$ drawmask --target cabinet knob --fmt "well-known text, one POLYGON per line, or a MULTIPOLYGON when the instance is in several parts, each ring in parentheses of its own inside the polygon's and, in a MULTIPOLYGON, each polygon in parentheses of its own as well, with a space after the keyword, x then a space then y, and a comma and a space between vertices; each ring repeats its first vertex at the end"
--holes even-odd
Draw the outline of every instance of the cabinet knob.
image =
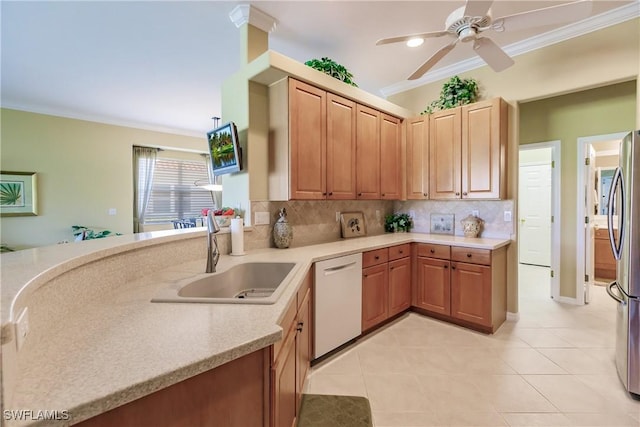
POLYGON ((444 269, 448 269, 448 265, 444 265, 444 269))
POLYGON ((399 254, 403 254, 403 251, 401 250, 400 249, 399 254))
POLYGON ((461 193, 464 195, 462 196, 466 196, 469 194, 466 192, 461 193))
POLYGON ((428 193, 423 193, 424 197, 428 197, 428 193))
POLYGON ((380 257, 378 256, 373 257, 376 259, 374 260, 379 260, 380 257))
POLYGON ((304 322, 299 322, 297 327, 296 329, 298 332, 302 332, 304 324, 304 322))
POLYGON ((466 255, 469 259, 470 257, 471 259, 472 255, 471 253, 467 253, 466 255))
POLYGON ((431 254, 435 253, 435 250, 434 249, 430 249, 430 253, 433 253, 431 254))
POLYGON ((382 193, 383 198, 385 195, 385 193, 382 193))
POLYGON ((331 192, 327 193, 331 196, 333 193, 334 192, 331 192))
POLYGON ((324 196, 325 196, 328 194, 325 192, 321 194, 324 196))
POLYGON ((460 193, 458 192, 455 193, 456 196, 460 196, 460 193))
POLYGON ((362 193, 358 193, 358 196, 362 196, 362 193))
POLYGON ((457 268, 455 266, 451 266, 451 269, 454 270, 457 268))

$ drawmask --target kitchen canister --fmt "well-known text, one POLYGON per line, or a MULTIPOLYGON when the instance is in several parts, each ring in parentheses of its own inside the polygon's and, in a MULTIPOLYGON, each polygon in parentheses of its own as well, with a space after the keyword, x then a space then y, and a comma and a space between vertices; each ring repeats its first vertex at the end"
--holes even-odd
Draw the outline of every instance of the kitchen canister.
POLYGON ((274 225, 273 232, 273 237, 276 248, 288 248, 291 243, 293 235, 292 229, 286 218, 286 208, 281 208, 279 214, 279 218, 274 225))
POLYGON ((473 215, 469 215, 460 221, 463 228, 463 232, 465 237, 476 238, 480 235, 484 221, 480 218, 473 215))

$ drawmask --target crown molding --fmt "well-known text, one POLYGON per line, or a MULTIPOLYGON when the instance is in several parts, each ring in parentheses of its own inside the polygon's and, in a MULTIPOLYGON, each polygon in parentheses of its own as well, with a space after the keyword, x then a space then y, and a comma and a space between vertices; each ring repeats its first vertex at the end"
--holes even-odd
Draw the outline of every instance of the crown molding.
MULTIPOLYGON (((560 28, 505 46, 503 49, 509 56, 513 57, 596 31, 640 17, 640 1, 636 0, 632 3, 560 28)), ((412 81, 403 81, 381 88, 379 93, 386 97, 437 81, 462 73, 485 66, 487 65, 483 60, 476 56, 475 57, 446 66, 427 73, 422 78, 412 81)))
POLYGON ((239 28, 245 24, 250 24, 268 33, 273 31, 276 29, 277 23, 276 19, 249 4, 242 4, 237 6, 229 13, 229 17, 236 27, 239 28))

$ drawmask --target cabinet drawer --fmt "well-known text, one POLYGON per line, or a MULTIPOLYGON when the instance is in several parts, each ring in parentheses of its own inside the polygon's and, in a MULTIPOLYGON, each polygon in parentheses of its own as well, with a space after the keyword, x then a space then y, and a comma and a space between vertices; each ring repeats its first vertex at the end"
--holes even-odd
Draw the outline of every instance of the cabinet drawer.
POLYGON ((289 306, 284 316, 279 323, 283 330, 283 335, 281 340, 273 344, 273 362, 276 363, 280 352, 284 343, 287 338, 290 331, 293 327, 296 319, 297 309, 297 301, 294 300, 289 306))
MULTIPOLYGON (((595 230, 595 238, 598 239, 604 239, 609 240, 609 233, 607 228, 601 228, 595 230)), ((618 230, 614 229, 614 236, 618 237, 617 236, 617 231, 618 230)))
POLYGON ((410 256, 410 244, 405 244, 401 245, 398 245, 388 248, 389 252, 388 257, 389 261, 391 261, 402 258, 410 256))
POLYGON ((442 259, 450 259, 450 246, 446 245, 430 244, 418 244, 418 256, 422 257, 426 257, 442 259))
POLYGON ((491 261, 491 251, 484 249, 467 248, 461 247, 451 247, 451 260, 456 261, 471 263, 476 264, 490 265, 491 261))
POLYGON ((378 249, 379 250, 368 251, 363 253, 363 268, 365 268, 383 263, 388 262, 389 257, 389 253, 388 248, 378 249))

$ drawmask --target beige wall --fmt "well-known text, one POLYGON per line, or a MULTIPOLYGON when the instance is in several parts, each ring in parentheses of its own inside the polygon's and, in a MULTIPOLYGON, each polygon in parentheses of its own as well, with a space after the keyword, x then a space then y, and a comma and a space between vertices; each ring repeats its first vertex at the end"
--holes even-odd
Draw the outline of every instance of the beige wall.
MULTIPOLYGON (((482 94, 485 98, 500 96, 510 103, 509 158, 508 176, 509 198, 517 198, 517 148, 519 144, 519 103, 602 86, 613 83, 635 80, 640 72, 640 18, 626 22, 534 51, 517 56, 515 65, 500 73, 496 73, 486 66, 459 75, 464 78, 473 77, 479 81, 482 94)), ((422 111, 429 102, 437 98, 445 78, 443 80, 388 97, 390 101, 416 112, 422 111)), ((517 247, 514 243, 508 250, 508 284, 508 311, 518 312, 517 289, 517 247)), ((636 113, 636 123, 640 127, 640 113, 636 113)))
POLYGON ((133 194, 132 145, 143 145, 204 152, 207 148, 205 136, 198 138, 130 128, 6 109, 2 109, 1 154, 0 166, 3 171, 26 171, 38 173, 38 191, 39 215, 28 217, 3 217, 0 221, 1 241, 13 247, 22 248, 54 244, 64 240, 73 240, 71 225, 82 225, 107 229, 125 234, 132 232, 133 194), (115 208, 118 213, 114 216, 108 215, 109 208, 115 208))
POLYGON ((575 298, 576 286, 576 267, 577 237, 576 233, 577 209, 577 178, 578 174, 577 139, 581 137, 614 133, 632 130, 635 125, 636 105, 636 85, 633 81, 520 104, 520 143, 524 144, 554 140, 561 140, 561 248, 560 295, 575 298))

